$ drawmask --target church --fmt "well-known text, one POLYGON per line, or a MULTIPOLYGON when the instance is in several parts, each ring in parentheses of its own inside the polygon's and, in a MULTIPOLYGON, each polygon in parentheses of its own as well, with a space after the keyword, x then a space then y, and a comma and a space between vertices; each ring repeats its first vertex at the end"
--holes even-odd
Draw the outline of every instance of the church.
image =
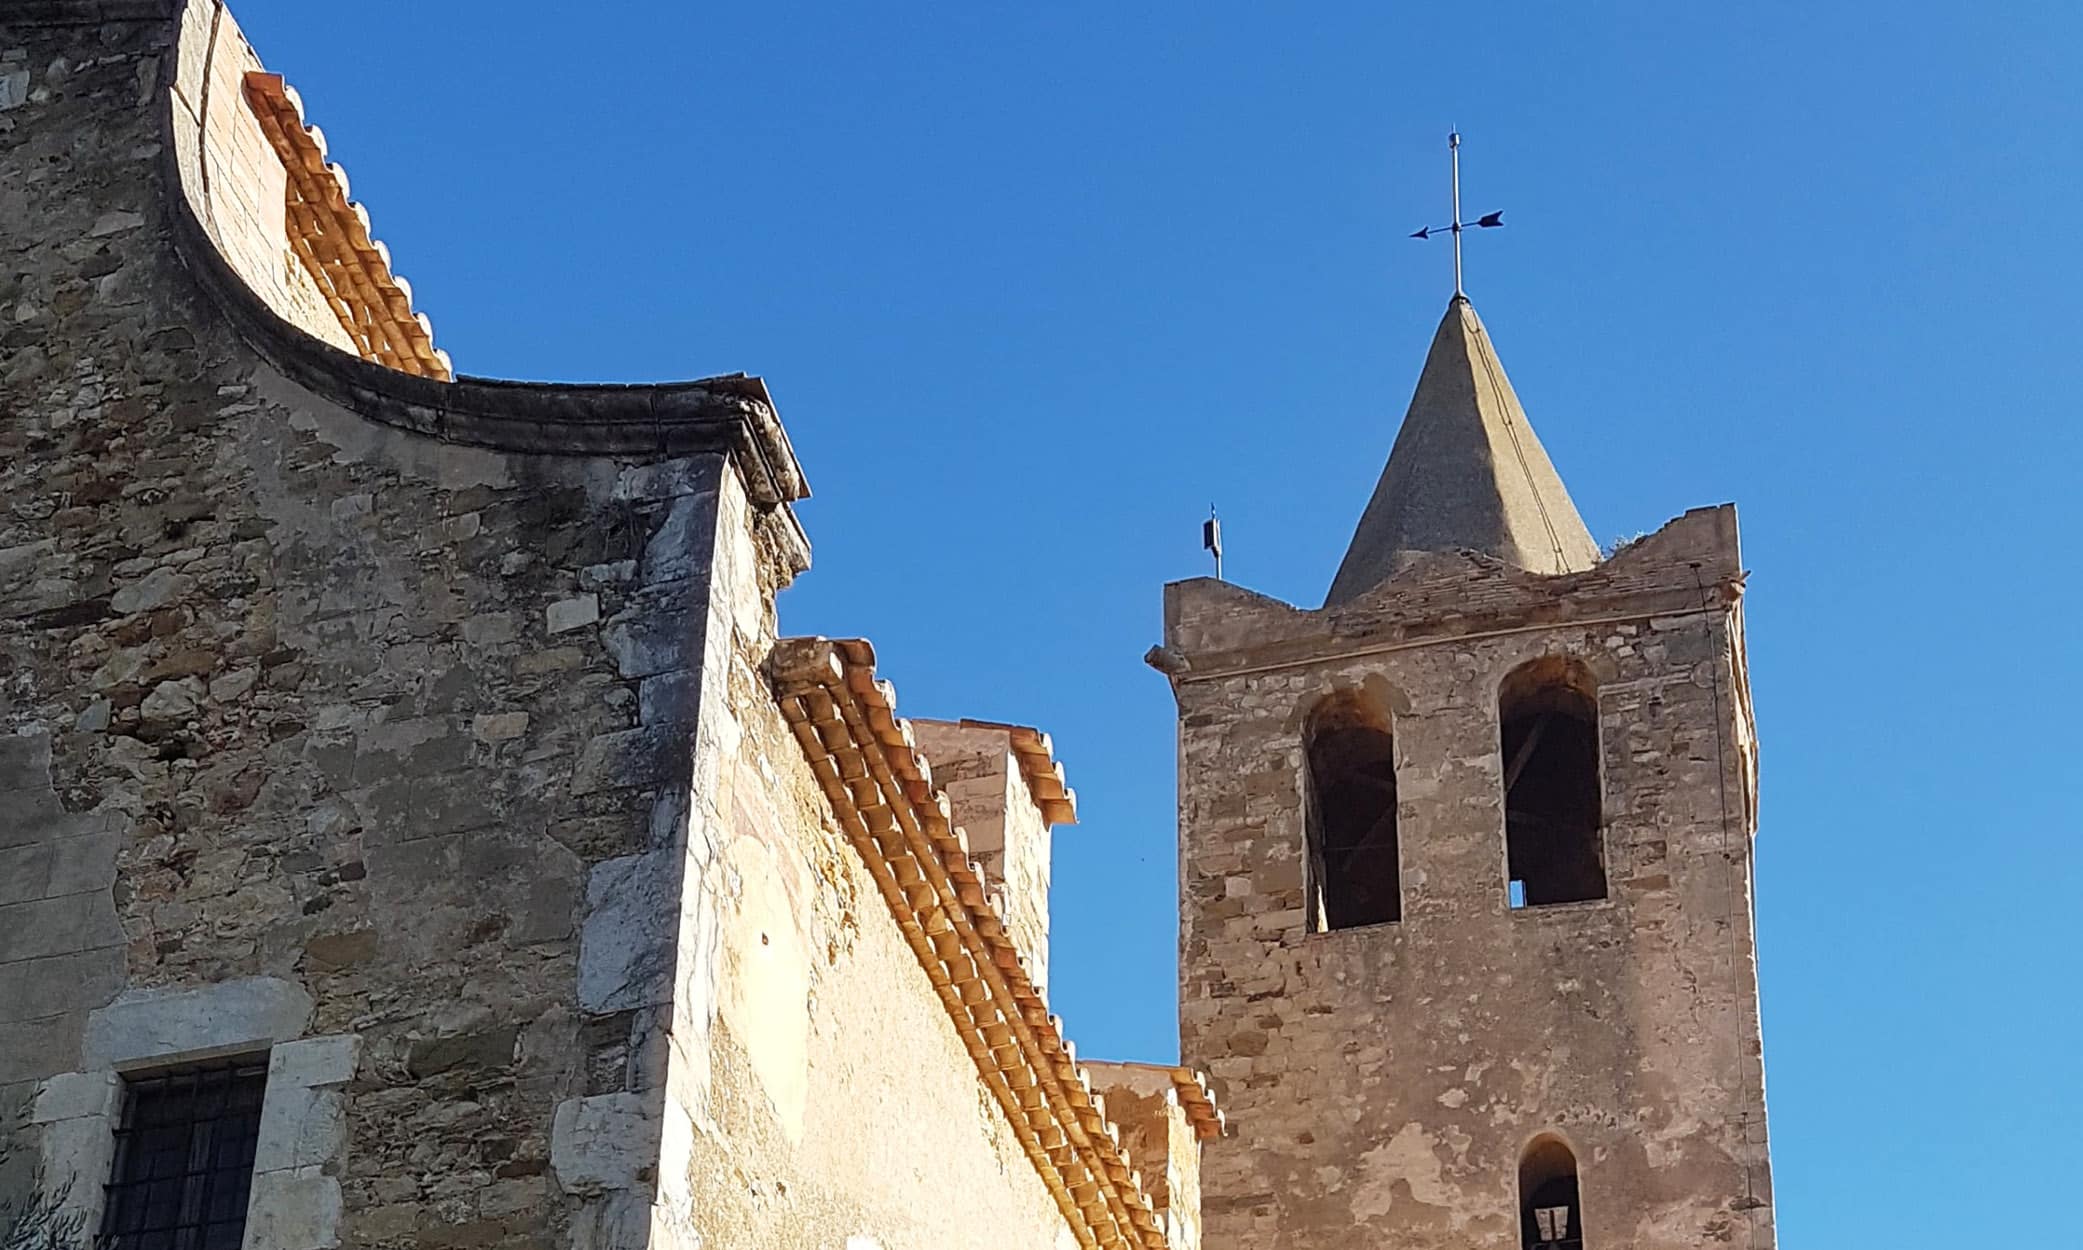
POLYGON ((1049 734, 1030 724, 910 716, 868 639, 787 636, 775 595, 810 569, 811 537, 796 520, 818 449, 797 453, 759 377, 634 386, 517 383, 458 374, 301 98, 210 0, 6 0, 0 16, 0 331, 0 1250, 693 1250, 1198 1250, 1647 1250, 1775 1244, 1751 903, 1756 772, 1735 509, 1704 506, 1608 553, 1593 543, 1466 296, 1449 301, 1381 476, 1321 607, 1294 606, 1211 577, 1163 587, 1163 636, 1146 656, 1178 706, 1179 1056, 1082 1057, 1050 1004, 1050 842, 1078 802, 1049 734))

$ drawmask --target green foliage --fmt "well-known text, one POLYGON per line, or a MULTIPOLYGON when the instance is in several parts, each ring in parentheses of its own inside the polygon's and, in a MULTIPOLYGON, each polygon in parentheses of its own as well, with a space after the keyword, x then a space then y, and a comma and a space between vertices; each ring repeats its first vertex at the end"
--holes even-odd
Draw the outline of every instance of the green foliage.
MULTIPOLYGON (((48 1185, 42 1168, 34 1171, 29 1195, 22 1197, 0 1198, 0 1250, 86 1250, 89 1243, 84 1231, 84 1216, 77 1211, 67 1212, 64 1207, 71 1190, 70 1179, 55 1186, 48 1185)), ((5 1169, 15 1149, 12 1143, 0 1142, 0 1171, 5 1169)))
POLYGON ((1608 559, 1647 536, 1644 532, 1638 531, 1631 536, 1617 536, 1604 546, 1601 551, 1602 558, 1608 559))

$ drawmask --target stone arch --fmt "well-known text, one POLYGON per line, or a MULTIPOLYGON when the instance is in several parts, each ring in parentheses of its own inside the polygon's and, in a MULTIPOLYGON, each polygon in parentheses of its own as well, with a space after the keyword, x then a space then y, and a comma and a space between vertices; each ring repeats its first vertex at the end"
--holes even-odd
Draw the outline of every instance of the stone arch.
POLYGON ((1509 672, 1499 686, 1498 710, 1509 899, 1514 907, 1586 901, 1606 898, 1597 682, 1590 669, 1578 659, 1548 656, 1528 661, 1509 672))
POLYGON ((1304 728, 1308 912, 1313 930, 1324 931, 1391 922, 1401 919, 1400 854, 1392 712, 1379 691, 1346 689, 1323 697, 1310 711, 1304 728))
POLYGON ((1583 1250, 1585 1243, 1580 1182, 1575 1154, 1561 1137, 1550 1132, 1537 1135, 1521 1154, 1518 1170, 1518 1195, 1522 1250, 1583 1250))

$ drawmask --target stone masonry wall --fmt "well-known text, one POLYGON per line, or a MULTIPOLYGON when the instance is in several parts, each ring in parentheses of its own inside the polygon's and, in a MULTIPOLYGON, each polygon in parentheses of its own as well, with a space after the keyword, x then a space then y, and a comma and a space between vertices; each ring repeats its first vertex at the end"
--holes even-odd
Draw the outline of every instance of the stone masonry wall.
POLYGON ((1167 647, 1155 658, 1172 673, 1180 714, 1182 1060, 1210 1070, 1235 1131, 1208 1146, 1204 1166, 1206 1244, 1213 1250, 1301 1250, 1360 1242, 1445 1250, 1517 1247, 1517 1161, 1537 1133, 1559 1133, 1578 1157, 1588 1245, 1670 1250, 1717 1244, 1770 1246, 1772 1233, 1750 908, 1753 755, 1733 596, 1740 582, 1732 510, 1693 512, 1588 573, 1550 580, 1457 556, 1434 557, 1338 612, 1305 612, 1211 581, 1169 587, 1167 647), (1496 697, 1501 678, 1520 663, 1550 654, 1576 657, 1598 676, 1608 899, 1511 911, 1506 898, 1496 697), (1393 711, 1404 918, 1395 923, 1316 934, 1304 925, 1303 722, 1319 698, 1352 687, 1373 693, 1393 711))
POLYGON ((186 20, 0 24, 0 1041, 0 1107, 29 1113, 13 1178, 30 1157, 104 1165, 111 1072, 253 1044, 302 1059, 269 1108, 301 1116, 253 1226, 268 1248, 770 1246, 1061 1246, 1069 1236, 858 860, 841 839, 761 676, 778 591, 798 565, 786 511, 755 507, 723 454, 663 460, 502 452, 450 444, 377 424, 265 363, 196 283, 173 243, 178 190, 160 184, 169 56, 213 7, 193 5, 186 20))
POLYGON ((260 977, 295 984, 311 1001, 308 1033, 357 1033, 364 1046, 344 1103, 349 1147, 336 1173, 353 1245, 535 1245, 561 1227, 565 1205, 550 1174, 551 1113, 562 1099, 631 1084, 632 1013, 585 1013, 576 995, 590 873, 677 835, 652 823, 661 798, 688 785, 670 725, 687 721, 684 638, 639 676, 628 665, 636 634, 676 632, 653 586, 703 572, 693 538, 727 474, 721 457, 649 467, 448 447, 373 425, 263 367, 190 285, 167 240, 169 204, 155 180, 164 26, 6 28, 0 47, 46 89, 0 116, 5 351, 0 366, 0 759, 0 851, 15 864, 0 919, 0 1082, 20 1100, 35 1083, 91 1064, 83 1043, 98 1011, 154 990, 260 977))

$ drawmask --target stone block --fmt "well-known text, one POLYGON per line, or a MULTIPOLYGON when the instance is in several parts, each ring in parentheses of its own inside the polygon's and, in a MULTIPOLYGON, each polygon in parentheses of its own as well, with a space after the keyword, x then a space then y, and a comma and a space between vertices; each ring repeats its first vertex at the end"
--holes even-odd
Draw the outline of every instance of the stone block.
POLYGON ((623 677, 642 677, 674 670, 700 667, 706 627, 708 579, 694 576, 685 580, 644 587, 626 601, 624 608, 609 619, 601 634, 623 677))
POLYGON ((356 1070, 362 1039, 354 1034, 339 1034, 285 1042, 274 1047, 270 1054, 268 1082, 271 1091, 278 1083, 316 1088, 342 1085, 351 1080, 356 1070))
POLYGON ((42 898, 48 894, 52 848, 48 840, 39 840, 22 845, 0 847, 0 905, 42 898))
POLYGON ((253 1178, 242 1250, 328 1250, 339 1245, 342 1200, 339 1182, 315 1166, 256 1173, 253 1178))
POLYGON ((338 1090, 318 1089, 287 1082, 276 1083, 271 1059, 271 1069, 261 1113, 253 1167, 256 1173, 325 1165, 336 1157, 345 1144, 344 1099, 338 1090))
POLYGON ((723 456, 707 455, 629 466, 621 470, 614 493, 616 499, 632 501, 660 500, 718 490, 725 467, 723 456))
POLYGON ((502 612, 475 615, 464 622, 462 630, 465 641, 475 647, 493 647, 512 642, 516 635, 514 620, 511 614, 502 612))
POLYGON ((373 958, 378 948, 377 933, 372 929, 360 929, 342 933, 317 935, 305 944, 305 953, 311 969, 319 971, 335 971, 373 958))
POLYGON ((352 796, 364 819, 365 845, 373 848, 463 832, 495 824, 497 815, 485 790, 464 785, 430 783, 427 779, 402 777, 385 780, 352 796))
POLYGON ((182 598, 194 587, 193 579, 172 569, 159 566, 138 580, 120 587, 111 595, 110 606, 116 613, 125 615, 152 610, 182 598))
POLYGON ((601 862, 592 869, 587 882, 587 909, 581 932, 578 973, 579 1004, 585 1010, 601 1014, 665 1002, 670 994, 674 960, 674 923, 679 909, 675 894, 680 884, 680 850, 668 848, 601 862))
POLYGON ((491 742, 506 741, 521 737, 527 730, 530 718, 526 711, 484 714, 475 717, 473 723, 473 733, 480 741, 491 742))
POLYGON ((659 1120, 648 1099, 659 1096, 619 1092, 566 1100, 558 1105, 554 1116, 550 1159, 557 1182, 566 1193, 584 1196, 637 1188, 658 1160, 659 1120))
POLYGON ((508 1025, 476 1032, 417 1039, 410 1044, 406 1064, 407 1070, 417 1079, 463 1067, 498 1069, 511 1065, 515 1061, 518 1032, 517 1026, 508 1025))
POLYGON ((96 699, 80 712, 75 721, 74 729, 80 733, 101 733, 109 727, 112 711, 112 705, 108 699, 96 699))
POLYGON ((111 1070, 63 1073, 45 1080, 38 1088, 29 1119, 32 1124, 49 1124, 58 1121, 86 1117, 113 1118, 121 1104, 122 1080, 111 1070))
POLYGON ((717 516, 714 492, 680 497, 673 500, 646 545, 640 565, 641 580, 646 584, 670 582, 704 574, 713 564, 717 516))
POLYGON ((587 593, 572 598, 552 603, 545 610, 545 624, 549 633, 556 634, 591 625, 600 619, 598 595, 587 593))
POLYGON ((582 750, 572 776, 571 791, 575 796, 615 789, 651 789, 684 776, 691 765, 692 746, 686 727, 667 725, 612 732, 589 739, 582 750))
POLYGON ((32 900, 0 906, 0 964, 103 947, 120 941, 121 930, 111 894, 106 889, 96 892, 32 900))
POLYGON ((82 1226, 91 1227, 100 1216, 103 1179, 109 1175, 115 1156, 113 1107, 107 1115, 86 1115, 57 1120, 42 1125, 39 1158, 47 1179, 65 1195, 59 1209, 65 1216, 78 1218, 82 1226))
POLYGON ((0 735, 0 794, 50 789, 51 781, 51 739, 47 733, 0 735))
POLYGON ((26 1080, 40 1080, 56 1073, 80 1067, 81 1041, 84 1018, 79 1012, 68 1012, 37 1017, 13 1017, 0 1014, 0 1086, 26 1080))
POLYGON ((111 1004, 88 1015, 84 1052, 90 1065, 132 1066, 238 1053, 298 1037, 310 1019, 313 1001, 301 987, 280 978, 254 977, 221 982, 197 989, 146 989, 126 992, 111 1004))
POLYGON ((51 849, 47 892, 51 897, 108 890, 115 880, 117 855, 122 835, 114 829, 58 839, 49 844, 51 849))
POLYGON ((108 944, 96 948, 0 964, 0 1014, 27 1020, 65 1012, 77 1012, 105 1005, 122 989, 126 977, 120 929, 108 934, 108 944))
POLYGON ((639 691, 640 722, 646 727, 665 725, 692 726, 698 718, 700 679, 698 672, 686 669, 652 675, 641 680, 639 691))
POLYGON ((185 721, 197 714, 204 691, 202 683, 192 677, 162 681, 152 688, 139 706, 139 713, 145 724, 172 724, 185 721))

